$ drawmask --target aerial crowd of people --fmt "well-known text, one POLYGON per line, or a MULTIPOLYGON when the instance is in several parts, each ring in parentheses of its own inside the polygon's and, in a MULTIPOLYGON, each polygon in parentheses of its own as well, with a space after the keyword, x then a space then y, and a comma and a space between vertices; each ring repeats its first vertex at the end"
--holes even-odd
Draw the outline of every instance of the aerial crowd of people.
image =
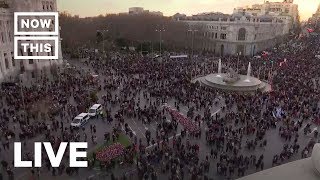
MULTIPOLYGON (((12 145, 15 140, 23 142, 25 160, 33 160, 32 143, 39 137, 52 143, 54 148, 59 149, 60 142, 81 141, 88 141, 91 150, 100 144, 115 142, 108 151, 118 155, 121 151, 122 158, 114 160, 94 151, 89 157, 89 169, 70 168, 66 165, 67 157, 59 168, 52 168, 49 159, 43 154, 45 167, 32 169, 26 176, 35 179, 46 176, 75 176, 93 169, 98 164, 100 171, 109 172, 111 180, 122 179, 168 179, 173 180, 190 179, 194 180, 221 179, 233 179, 294 160, 309 157, 315 143, 319 142, 317 126, 320 121, 320 82, 315 81, 320 77, 320 60, 314 57, 320 53, 320 36, 312 36, 289 41, 269 50, 261 57, 231 56, 221 57, 225 69, 229 67, 235 69, 239 66, 239 72, 245 74, 247 63, 251 62, 254 76, 267 81, 271 86, 271 92, 242 93, 228 92, 211 88, 192 81, 195 77, 217 72, 218 57, 205 53, 189 59, 170 59, 170 52, 165 52, 161 58, 147 57, 134 52, 109 52, 105 58, 88 58, 85 63, 75 62, 74 67, 66 66, 57 69, 56 75, 48 76, 40 74, 36 82, 30 83, 3 83, 0 92, 0 131, 1 137, 0 158, 1 164, 0 179, 15 179, 21 174, 21 170, 13 168, 13 158, 5 155, 13 149, 12 145), (94 123, 75 129, 70 126, 70 120, 78 114, 84 111, 94 103, 101 103, 105 112, 97 118, 103 122, 106 128, 94 123), (129 124, 136 120, 139 125, 147 127, 155 126, 154 130, 147 128, 139 135, 129 124), (130 138, 131 144, 125 149, 117 142, 120 133, 130 138), (131 170, 119 174, 119 164, 124 164, 131 170), (282 149, 278 152, 266 151, 280 145, 282 149), (86 67, 88 72, 80 66, 86 67), (216 108, 218 112, 211 112, 216 108)), ((88 57, 93 55, 87 52, 88 57)))

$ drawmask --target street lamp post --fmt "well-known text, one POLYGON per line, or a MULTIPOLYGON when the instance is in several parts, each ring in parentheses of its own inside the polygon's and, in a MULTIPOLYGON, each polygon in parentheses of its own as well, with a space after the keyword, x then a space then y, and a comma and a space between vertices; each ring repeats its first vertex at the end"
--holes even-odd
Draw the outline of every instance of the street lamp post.
POLYGON ((154 31, 159 32, 160 43, 159 47, 160 45, 159 49, 160 47, 159 52, 160 50, 160 57, 161 55, 162 41, 162 32, 166 31, 165 30, 164 28, 160 29, 161 28, 157 29, 154 31))
POLYGON ((191 32, 192 38, 192 46, 191 44, 192 48, 191 46, 192 50, 191 56, 192 54, 191 58, 193 58, 194 54, 194 36, 195 32, 199 31, 197 30, 195 30, 189 29, 188 32, 191 32))

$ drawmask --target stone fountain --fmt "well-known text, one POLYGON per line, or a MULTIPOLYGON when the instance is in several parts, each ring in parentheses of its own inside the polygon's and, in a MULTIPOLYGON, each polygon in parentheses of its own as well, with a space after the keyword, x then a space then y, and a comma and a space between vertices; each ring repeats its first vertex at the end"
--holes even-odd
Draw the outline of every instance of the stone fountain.
POLYGON ((251 68, 251 63, 249 63, 247 73, 246 75, 241 75, 236 72, 231 68, 227 68, 227 72, 223 73, 221 72, 222 70, 222 66, 221 59, 219 59, 218 66, 218 71, 217 73, 209 74, 205 76, 199 77, 193 80, 193 81, 197 81, 201 84, 205 85, 211 88, 219 89, 228 91, 249 92, 255 92, 258 90, 265 91, 269 91, 270 89, 270 85, 261 81, 260 80, 256 78, 251 76, 252 66, 251 68))

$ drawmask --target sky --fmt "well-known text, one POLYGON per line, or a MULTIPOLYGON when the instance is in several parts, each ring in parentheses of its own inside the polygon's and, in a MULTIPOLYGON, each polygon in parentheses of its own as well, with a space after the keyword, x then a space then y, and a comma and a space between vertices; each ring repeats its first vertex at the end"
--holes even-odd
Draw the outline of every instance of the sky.
MULTIPOLYGON (((102 14, 104 15, 112 13, 127 12, 129 7, 142 7, 145 9, 152 11, 160 11, 164 13, 164 15, 169 16, 173 15, 178 12, 189 15, 195 14, 203 12, 215 12, 232 13, 233 8, 237 7, 261 3, 265 0, 58 0, 58 10, 61 12, 66 11, 74 15, 80 15, 80 17, 95 16, 102 14)), ((312 14, 316 11, 319 4, 320 4, 320 0, 294 0, 294 3, 299 5, 299 9, 300 15, 302 20, 305 20, 312 16, 312 14)), ((279 1, 284 1, 282 0, 269 0, 270 2, 279 1)))

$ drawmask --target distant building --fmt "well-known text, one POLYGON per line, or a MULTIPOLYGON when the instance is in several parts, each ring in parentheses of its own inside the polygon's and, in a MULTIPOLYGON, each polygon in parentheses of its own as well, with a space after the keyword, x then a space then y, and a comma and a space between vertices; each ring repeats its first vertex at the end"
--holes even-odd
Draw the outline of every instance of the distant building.
MULTIPOLYGON (((17 0, 0 0, 0 81, 13 81, 15 77, 19 74, 23 74, 23 77, 33 79, 37 73, 44 72, 43 69, 48 69, 51 65, 56 64, 61 64, 62 62, 61 42, 59 42, 59 60, 15 60, 13 51, 14 43, 13 45, 14 34, 13 29, 14 25, 13 20, 13 12, 24 12, 33 11, 31 12, 47 11, 51 12, 53 11, 57 12, 57 7, 56 0, 23 0, 25 1, 17 0)), ((20 55, 27 55, 25 54, 21 54, 23 51, 19 50, 20 55)), ((31 52, 28 52, 29 55, 36 55, 31 52)))
POLYGON ((159 11, 152 11, 150 12, 149 13, 149 14, 157 16, 163 16, 163 13, 159 11))
POLYGON ((140 14, 144 13, 144 8, 140 7, 133 7, 129 8, 129 14, 133 15, 140 14))
POLYGON ((144 8, 140 7, 133 7, 129 8, 129 14, 132 15, 137 15, 146 14, 158 16, 163 16, 163 13, 159 11, 154 11, 144 10, 144 8))
POLYGON ((173 19, 178 21, 180 18, 184 18, 187 16, 184 14, 177 13, 171 17, 173 18, 173 19))
POLYGON ((191 41, 194 39, 194 48, 198 50, 213 52, 214 54, 219 56, 230 55, 235 55, 239 54, 243 55, 252 56, 259 52, 272 47, 276 44, 279 43, 286 34, 286 32, 284 32, 285 24, 282 20, 269 15, 254 16, 248 13, 241 12, 243 13, 235 13, 230 15, 219 13, 204 13, 196 15, 184 17, 179 16, 179 21, 185 22, 189 27, 186 31, 188 40, 191 41))
POLYGON ((236 13, 243 12, 248 13, 254 16, 260 16, 269 14, 270 15, 278 18, 282 20, 286 23, 286 31, 296 28, 299 23, 299 15, 298 6, 296 3, 295 5, 293 0, 285 0, 282 2, 272 2, 266 1, 265 3, 261 4, 255 4, 250 7, 249 6, 245 7, 239 7, 234 9, 234 13, 236 13))
POLYGON ((313 14, 309 21, 311 22, 309 23, 315 24, 318 28, 320 25, 320 3, 317 10, 314 14, 313 14))

